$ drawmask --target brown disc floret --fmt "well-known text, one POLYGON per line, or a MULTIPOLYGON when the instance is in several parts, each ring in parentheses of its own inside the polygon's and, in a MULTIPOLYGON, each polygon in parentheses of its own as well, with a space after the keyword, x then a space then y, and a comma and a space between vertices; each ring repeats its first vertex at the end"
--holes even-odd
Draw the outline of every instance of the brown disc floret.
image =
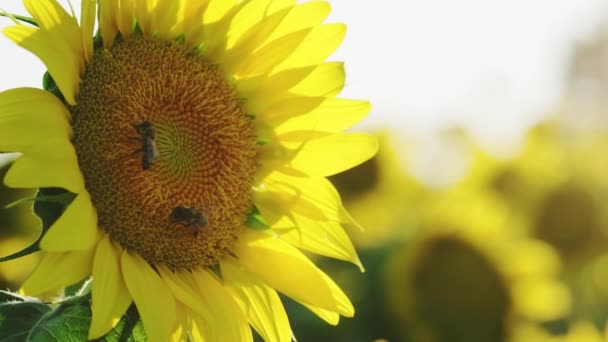
POLYGON ((174 269, 213 265, 228 252, 252 207, 252 183, 257 168, 256 147, 252 118, 244 110, 242 101, 219 68, 205 59, 200 53, 174 41, 164 41, 135 34, 128 38, 118 38, 110 49, 97 49, 83 76, 76 106, 70 108, 72 115, 73 141, 85 182, 98 216, 98 225, 123 247, 138 254, 152 264, 164 264, 174 269), (190 222, 172 219, 172 211, 178 207, 191 208, 193 215, 202 215, 208 223, 195 234, 190 222))

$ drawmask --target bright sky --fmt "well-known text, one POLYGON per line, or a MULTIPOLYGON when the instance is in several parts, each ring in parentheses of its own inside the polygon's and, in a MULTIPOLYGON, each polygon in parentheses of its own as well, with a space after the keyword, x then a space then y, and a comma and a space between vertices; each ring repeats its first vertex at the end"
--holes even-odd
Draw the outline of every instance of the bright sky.
POLYGON ((509 135, 548 110, 559 97, 573 41, 589 36, 608 8, 608 2, 603 0, 382 0, 373 2, 364 0, 334 0, 332 20, 346 22, 350 31, 336 57, 346 61, 348 77, 344 95, 371 99, 375 107, 366 124, 376 126, 392 125, 413 132, 418 132, 454 123, 465 123, 475 129, 481 135, 509 135))
MULTIPOLYGON (((415 0, 332 0, 333 12, 329 21, 348 23, 349 31, 344 44, 332 59, 346 61, 348 79, 343 96, 370 99, 375 107, 363 126, 370 127, 389 126, 417 134, 422 134, 453 123, 463 123, 476 130, 479 135, 493 137, 510 136, 547 111, 558 100, 571 47, 574 41, 588 36, 608 9, 608 2, 604 0, 415 0)), ((1 37, 0 90, 21 86, 40 86, 44 67, 35 57, 11 44, 6 38, 1 37)), ((0 2, 0 6, 11 12, 26 13, 18 0, 0 2)))

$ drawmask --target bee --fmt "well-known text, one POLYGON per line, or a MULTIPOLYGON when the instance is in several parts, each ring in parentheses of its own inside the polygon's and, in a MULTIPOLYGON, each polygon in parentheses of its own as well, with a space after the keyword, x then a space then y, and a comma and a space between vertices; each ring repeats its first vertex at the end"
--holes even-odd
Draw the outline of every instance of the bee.
POLYGON ((154 127, 152 125, 149 121, 144 121, 139 124, 133 124, 133 126, 136 130, 140 137, 130 137, 129 139, 138 141, 142 143, 141 148, 134 151, 135 153, 142 152, 142 169, 146 170, 150 168, 158 154, 158 151, 155 140, 156 136, 154 127))
POLYGON ((200 210, 193 208, 181 206, 176 206, 172 211, 170 216, 173 221, 181 224, 188 227, 192 227, 193 236, 197 236, 199 234, 200 228, 205 228, 208 224, 208 219, 202 210, 200 210))

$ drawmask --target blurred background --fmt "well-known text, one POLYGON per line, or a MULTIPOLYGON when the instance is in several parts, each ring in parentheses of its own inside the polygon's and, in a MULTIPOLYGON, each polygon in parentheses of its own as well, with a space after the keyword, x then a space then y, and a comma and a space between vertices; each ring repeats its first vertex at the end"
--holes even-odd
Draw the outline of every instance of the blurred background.
MULTIPOLYGON (((332 0, 333 12, 329 21, 347 23, 350 33, 332 59, 346 61, 347 82, 341 97, 369 99, 374 107, 368 118, 355 129, 377 134, 381 149, 374 159, 331 179, 343 196, 345 206, 366 230, 346 226, 358 249, 367 272, 361 274, 355 266, 327 259, 316 260, 342 286, 358 310, 354 318, 343 320, 333 328, 285 297, 297 341, 366 341, 479 342, 526 341, 585 342, 606 341, 605 325, 608 320, 608 106, 608 3, 604 0, 460 0, 390 1, 332 0)), ((0 90, 21 86, 40 87, 44 66, 32 56, 1 37, 0 90), (30 65, 26 73, 15 73, 14 65, 30 65)), ((0 211, 0 257, 35 239, 39 224, 27 204, 0 211)), ((35 263, 35 256, 19 264, 0 263, 0 288, 15 288, 35 263)), ((1 188, 0 207, 28 194, 1 188)), ((25 13, 18 1, 3 1, 0 6, 10 12, 25 13)))

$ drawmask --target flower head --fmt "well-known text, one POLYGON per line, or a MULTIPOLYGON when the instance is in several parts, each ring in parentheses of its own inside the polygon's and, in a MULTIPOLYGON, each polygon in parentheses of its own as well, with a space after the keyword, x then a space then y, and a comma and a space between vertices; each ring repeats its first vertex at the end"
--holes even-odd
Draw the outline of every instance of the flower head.
POLYGON ((24 4, 39 26, 17 25, 3 29, 7 37, 38 56, 47 67, 46 90, 16 88, 0 94, 0 126, 10 134, 0 136, 0 150, 22 153, 3 181, 11 187, 63 188, 76 196, 42 238, 43 260, 22 288, 26 293, 37 294, 69 285, 93 274, 91 339, 107 333, 133 301, 137 307, 151 340, 181 339, 187 336, 209 340, 251 340, 250 324, 268 341, 288 341, 291 337, 289 323, 276 291, 285 293, 333 325, 340 316, 353 316, 353 306, 337 285, 299 250, 303 250, 360 264, 354 248, 340 225, 352 221, 342 206, 339 195, 325 177, 345 170, 370 158, 378 148, 375 139, 363 133, 341 133, 364 117, 370 108, 367 102, 335 98, 344 84, 343 64, 324 61, 341 42, 345 29, 341 24, 321 24, 330 11, 327 3, 270 0, 232 1, 157 0, 83 1, 80 23, 54 0, 24 0, 24 4), (100 27, 94 40, 93 32, 97 7, 100 27))

